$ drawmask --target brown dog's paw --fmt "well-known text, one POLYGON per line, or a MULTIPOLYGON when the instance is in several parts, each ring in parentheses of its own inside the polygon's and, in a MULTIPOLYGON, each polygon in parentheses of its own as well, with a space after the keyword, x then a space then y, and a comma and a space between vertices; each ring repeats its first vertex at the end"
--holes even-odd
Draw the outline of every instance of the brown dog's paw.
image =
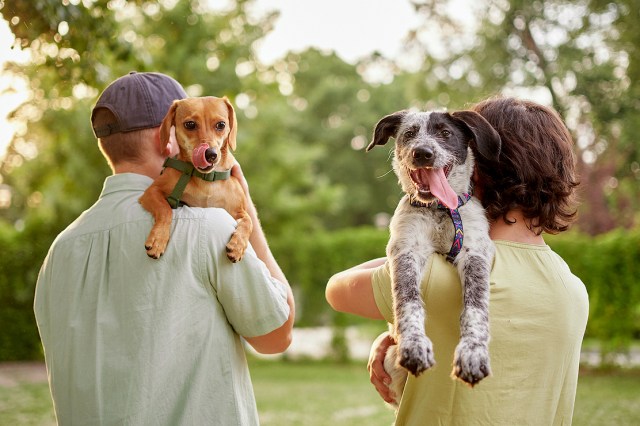
POLYGON ((231 243, 229 243, 226 247, 227 256, 230 261, 234 263, 238 262, 242 259, 245 250, 243 248, 236 245, 231 245, 231 243))
POLYGON ((232 249, 227 246, 226 248, 227 256, 230 261, 234 263, 239 262, 242 258, 243 254, 236 251, 232 249))
POLYGON ((154 259, 158 259, 163 255, 164 251, 164 250, 159 249, 158 247, 154 247, 153 245, 146 245, 145 243, 145 247, 148 256, 154 259))
POLYGON ((248 242, 241 240, 235 232, 226 246, 227 257, 230 261, 234 263, 239 262, 242 258, 247 247, 248 242))
POLYGON ((164 253, 166 249, 168 242, 168 238, 157 237, 157 233, 152 232, 145 243, 145 247, 148 256, 155 259, 159 259, 164 253))

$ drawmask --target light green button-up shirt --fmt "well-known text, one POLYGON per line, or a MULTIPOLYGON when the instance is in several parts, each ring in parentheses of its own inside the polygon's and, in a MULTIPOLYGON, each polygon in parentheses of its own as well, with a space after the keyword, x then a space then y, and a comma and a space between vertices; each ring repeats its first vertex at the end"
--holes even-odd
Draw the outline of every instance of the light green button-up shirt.
POLYGON ((174 211, 170 242, 164 255, 158 260, 147 257, 144 244, 152 224, 152 216, 139 205, 138 199, 153 180, 142 175, 118 174, 107 178, 99 200, 56 238, 38 277, 34 309, 45 353, 51 391, 58 421, 62 425, 258 425, 256 405, 240 335, 250 337, 266 334, 284 323, 289 313, 284 285, 273 279, 250 247, 242 261, 233 264, 226 257, 225 246, 235 227, 235 221, 222 209, 180 208, 174 211))

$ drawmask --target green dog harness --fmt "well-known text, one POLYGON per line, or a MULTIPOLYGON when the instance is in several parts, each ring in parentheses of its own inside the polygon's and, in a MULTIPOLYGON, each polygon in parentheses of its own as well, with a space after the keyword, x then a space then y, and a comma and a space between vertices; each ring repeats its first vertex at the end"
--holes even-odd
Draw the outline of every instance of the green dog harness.
POLYGON ((191 163, 179 160, 176 158, 167 158, 162 166, 165 168, 169 167, 177 170, 182 173, 171 194, 166 198, 172 208, 174 209, 182 205, 180 200, 185 189, 192 176, 194 176, 208 182, 212 182, 218 180, 225 180, 229 178, 231 174, 231 169, 224 171, 215 171, 208 173, 203 173, 197 170, 191 163))

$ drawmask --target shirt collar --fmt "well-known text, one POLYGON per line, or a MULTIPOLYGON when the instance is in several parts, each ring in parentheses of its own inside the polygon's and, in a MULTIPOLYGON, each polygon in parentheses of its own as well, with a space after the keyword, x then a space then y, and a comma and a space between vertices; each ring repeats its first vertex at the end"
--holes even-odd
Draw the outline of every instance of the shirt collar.
POLYGON ((103 187, 100 197, 101 198, 113 193, 123 191, 139 191, 143 192, 150 186, 153 181, 153 179, 145 175, 130 173, 120 173, 114 175, 108 176, 105 181, 103 187))

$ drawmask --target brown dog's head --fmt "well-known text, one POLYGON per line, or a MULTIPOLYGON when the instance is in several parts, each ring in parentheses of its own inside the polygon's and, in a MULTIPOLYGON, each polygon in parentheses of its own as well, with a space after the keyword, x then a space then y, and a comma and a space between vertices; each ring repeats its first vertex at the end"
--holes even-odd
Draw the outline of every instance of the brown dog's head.
POLYGON ((227 97, 219 98, 210 96, 190 98, 174 101, 162 122, 160 132, 161 141, 165 144, 169 143, 171 127, 175 127, 176 138, 179 146, 179 160, 191 162, 200 172, 212 172, 217 164, 227 168, 231 168, 233 159, 228 150, 236 150, 237 123, 235 111, 227 97))

